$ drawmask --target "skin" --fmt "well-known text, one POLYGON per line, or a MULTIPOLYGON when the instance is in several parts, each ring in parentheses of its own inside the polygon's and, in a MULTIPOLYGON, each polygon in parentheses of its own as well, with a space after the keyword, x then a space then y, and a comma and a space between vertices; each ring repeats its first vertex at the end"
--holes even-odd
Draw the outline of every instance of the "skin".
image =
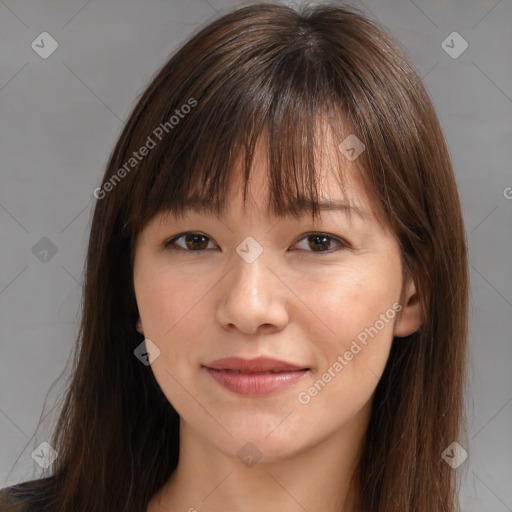
MULTIPOLYGON (((385 366, 394 336, 406 336, 418 330, 421 320, 414 282, 403 282, 399 248, 396 238, 378 221, 365 194, 346 160, 346 188, 350 201, 366 212, 366 219, 339 211, 323 211, 321 220, 313 224, 310 213, 299 219, 270 217, 264 208, 269 197, 264 147, 259 144, 253 161, 250 200, 242 211, 242 190, 232 181, 228 214, 221 219, 192 211, 183 219, 161 214, 154 217, 137 238, 133 276, 141 323, 137 330, 159 347, 160 354, 150 366, 163 392, 180 415, 180 457, 178 466, 162 489, 149 501, 148 512, 179 511, 261 511, 261 505, 279 512, 360 510, 360 498, 353 478, 369 419, 374 392, 385 366), (222 388, 201 366, 216 359, 235 355, 250 358, 266 355, 311 368, 295 385, 265 397, 246 397, 222 388), (307 404, 298 402, 299 393, 306 391, 349 349, 356 338, 403 298, 401 311, 361 348, 307 404), (257 240, 264 252, 254 261, 248 264, 235 250, 248 235, 257 240), (261 457, 256 464, 248 468, 236 455, 248 441, 257 447, 261 457), (166 249, 164 243, 184 231, 193 231, 208 237, 187 243, 184 236, 166 249), (323 243, 304 235, 310 232, 328 233, 332 238, 323 243), (336 237, 349 241, 350 249, 338 244, 336 237)), ((321 198, 344 199, 330 167, 320 162, 321 198)))

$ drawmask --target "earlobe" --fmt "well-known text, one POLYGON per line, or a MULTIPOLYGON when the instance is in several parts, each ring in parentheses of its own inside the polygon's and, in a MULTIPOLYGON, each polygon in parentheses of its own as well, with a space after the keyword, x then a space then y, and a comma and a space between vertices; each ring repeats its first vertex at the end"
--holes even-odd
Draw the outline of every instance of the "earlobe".
POLYGON ((403 302, 403 306, 398 319, 395 324, 394 333, 394 337, 405 337, 410 335, 419 330, 422 324, 423 319, 422 316, 421 304, 416 287, 412 279, 408 280, 406 292, 403 302))
POLYGON ((143 335, 144 335, 144 330, 143 332, 142 323, 140 317, 139 317, 135 325, 136 331, 143 335))

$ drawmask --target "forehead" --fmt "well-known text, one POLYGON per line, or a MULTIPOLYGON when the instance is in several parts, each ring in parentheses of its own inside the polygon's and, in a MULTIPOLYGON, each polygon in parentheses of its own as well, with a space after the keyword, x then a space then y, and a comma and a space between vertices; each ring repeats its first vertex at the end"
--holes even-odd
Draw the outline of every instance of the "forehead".
POLYGON ((335 134, 323 125, 319 145, 314 147, 315 175, 313 180, 316 197, 307 194, 311 184, 305 175, 297 178, 295 174, 284 171, 278 177, 269 168, 268 142, 266 137, 259 137, 254 148, 254 153, 248 176, 244 176, 244 168, 241 151, 236 159, 230 173, 229 183, 223 194, 223 200, 218 204, 212 201, 202 193, 199 183, 192 187, 189 194, 183 200, 178 214, 198 213, 217 216, 226 215, 230 210, 246 212, 254 208, 260 215, 279 218, 288 217, 302 217, 311 213, 314 207, 321 212, 339 212, 349 214, 354 213, 363 218, 367 218, 371 210, 370 204, 361 181, 357 162, 352 162, 345 158, 339 149, 335 134), (281 192, 281 199, 271 196, 271 190, 281 192), (246 181, 247 191, 243 192, 246 181))
POLYGON ((376 221, 385 228, 387 223, 380 218, 378 209, 368 195, 362 177, 363 165, 360 160, 350 161, 339 148, 340 142, 344 140, 349 132, 345 126, 339 124, 334 126, 322 118, 322 122, 316 124, 317 130, 310 146, 298 137, 287 138, 283 136, 282 143, 275 147, 268 131, 264 129, 249 145, 249 150, 238 147, 234 154, 228 165, 220 166, 207 158, 185 170, 185 179, 171 188, 164 186, 152 212, 140 227, 141 232, 150 223, 167 225, 168 221, 187 219, 196 221, 199 216, 216 219, 227 226, 244 221, 274 224, 281 220, 322 221, 333 221, 344 218, 350 222, 376 221))
MULTIPOLYGON (((334 214, 343 214, 348 216, 355 215, 361 220, 366 221, 370 220, 372 216, 370 212, 361 205, 354 204, 343 198, 338 199, 322 198, 318 201, 313 201, 312 199, 304 197, 299 198, 294 202, 287 205, 287 208, 278 212, 273 212, 269 206, 264 213, 258 206, 258 201, 254 200, 253 204, 257 214, 263 215, 264 214, 269 218, 281 219, 288 218, 302 218, 312 214, 313 206, 317 207, 320 217, 324 211, 334 214)), ((202 198, 189 198, 184 203, 184 207, 181 211, 179 216, 186 216, 191 214, 195 214, 220 218, 225 217, 231 208, 233 209, 235 214, 239 213, 235 206, 235 202, 229 203, 225 203, 224 208, 216 207, 211 203, 202 198)), ((247 212, 247 207, 244 203, 242 206, 243 211, 247 212)))
POLYGON ((269 178, 263 161, 255 157, 247 192, 246 200, 243 196, 243 189, 239 180, 233 179, 221 203, 216 203, 199 194, 195 194, 183 199, 181 206, 178 210, 159 212, 163 223, 168 217, 183 218, 193 216, 203 216, 215 218, 222 221, 230 217, 234 219, 240 219, 245 217, 266 218, 272 220, 319 218, 334 216, 345 216, 351 219, 368 222, 372 220, 373 213, 359 186, 350 179, 344 179, 344 183, 341 187, 332 170, 329 177, 326 172, 318 182, 322 184, 319 188, 318 198, 308 197, 301 193, 293 194, 277 206, 273 204, 270 197, 269 178))

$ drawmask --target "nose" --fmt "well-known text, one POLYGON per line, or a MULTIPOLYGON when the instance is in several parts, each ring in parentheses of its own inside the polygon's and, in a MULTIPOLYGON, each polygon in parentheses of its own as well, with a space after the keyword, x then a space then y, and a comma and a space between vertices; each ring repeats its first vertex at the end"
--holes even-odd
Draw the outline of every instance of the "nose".
POLYGON ((290 293, 286 286, 279 276, 279 272, 272 268, 272 263, 263 251, 253 262, 247 261, 237 253, 233 253, 231 269, 219 288, 220 298, 216 314, 217 320, 224 329, 229 331, 236 330, 252 336, 260 331, 266 334, 283 330, 288 322, 288 312, 287 303, 290 293))

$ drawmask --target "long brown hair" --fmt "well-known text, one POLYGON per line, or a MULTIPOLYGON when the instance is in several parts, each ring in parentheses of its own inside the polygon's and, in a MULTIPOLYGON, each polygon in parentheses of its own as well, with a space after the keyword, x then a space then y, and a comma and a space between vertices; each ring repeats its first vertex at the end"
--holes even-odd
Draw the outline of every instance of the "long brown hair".
POLYGON ((267 137, 272 209, 277 215, 306 198, 313 201, 313 215, 317 198, 313 149, 318 140, 318 120, 328 123, 340 144, 351 132, 366 146, 357 163, 361 179, 378 212, 400 242, 404 273, 415 279, 425 319, 419 331, 406 338, 395 338, 384 373, 378 384, 358 470, 358 486, 365 512, 452 512, 458 508, 455 472, 440 456, 453 440, 464 444, 466 434, 463 401, 466 382, 466 351, 468 278, 465 234, 456 184, 444 137, 429 95, 408 56, 386 31, 353 7, 325 4, 294 9, 285 5, 255 4, 240 8, 209 23, 180 48, 156 75, 136 105, 111 155, 101 186, 94 193, 96 201, 86 261, 82 317, 72 378, 51 443, 60 456, 49 469, 53 477, 46 490, 48 504, 63 512, 141 512, 176 468, 179 454, 179 416, 159 387, 150 368, 133 355, 143 338, 133 327, 138 315, 132 280, 133 249, 138 234, 155 214, 164 210, 181 211, 185 200, 192 196, 220 212, 226 204, 225 193, 237 155, 245 155, 244 198, 255 144, 259 137, 267 137))

